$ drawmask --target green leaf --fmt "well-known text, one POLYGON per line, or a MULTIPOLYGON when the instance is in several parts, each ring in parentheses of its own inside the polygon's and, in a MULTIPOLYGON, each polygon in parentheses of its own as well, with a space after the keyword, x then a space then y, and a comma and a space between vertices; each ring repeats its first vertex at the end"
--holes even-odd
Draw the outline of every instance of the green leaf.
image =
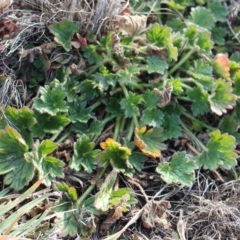
POLYGON ((222 117, 219 123, 218 128, 221 132, 222 133, 228 133, 230 135, 234 136, 236 140, 236 143, 239 144, 240 142, 240 133, 238 133, 238 125, 236 121, 231 116, 227 115, 226 115, 222 117))
POLYGON ((180 117, 178 115, 174 114, 165 114, 163 121, 162 128, 164 129, 163 134, 164 141, 165 140, 175 138, 177 138, 181 136, 182 134, 182 130, 180 126, 180 117))
POLYGON ((233 93, 239 97, 240 97, 240 71, 237 71, 234 76, 234 84, 233 93))
POLYGON ((50 30, 55 36, 54 40, 62 46, 66 51, 70 51, 71 49, 71 41, 74 35, 79 29, 79 23, 73 23, 66 19, 59 23, 55 23, 51 25, 50 26, 49 28, 50 30))
POLYGON ((70 187, 64 182, 58 183, 60 182, 56 182, 55 186, 55 190, 56 188, 57 190, 65 193, 70 197, 73 202, 76 202, 77 198, 78 194, 77 196, 77 192, 75 188, 74 187, 70 187))
POLYGON ((44 178, 44 181, 43 181, 46 186, 50 186, 51 185, 53 180, 57 177, 63 177, 63 170, 64 162, 54 157, 48 155, 50 154, 57 148, 57 144, 53 142, 50 140, 45 140, 40 144, 36 142, 32 151, 24 154, 24 158, 25 158, 27 162, 31 163, 35 166, 38 173, 38 178, 44 178))
POLYGON ((22 137, 16 130, 9 126, 6 126, 5 130, 0 130, 0 174, 6 174, 4 178, 4 183, 11 186, 14 190, 21 190, 33 178, 34 174, 34 170, 33 165, 25 161, 24 157, 24 153, 28 152, 28 146, 22 137))
POLYGON ((141 121, 142 121, 144 125, 146 125, 154 127, 160 127, 162 123, 164 115, 164 113, 159 109, 150 109, 146 108, 142 113, 142 116, 141 121))
POLYGON ((12 108, 14 107, 7 106, 5 109, 4 113, 8 121, 16 128, 21 131, 21 130, 26 129, 32 126, 36 123, 36 119, 33 116, 33 111, 27 107, 24 107, 20 109, 12 108))
POLYGON ((34 136, 41 138, 43 138, 46 134, 47 133, 52 133, 52 134, 56 133, 61 130, 70 122, 68 118, 60 113, 59 112, 56 116, 52 116, 46 113, 44 113, 42 114, 37 111, 34 112, 34 117, 36 118, 37 122, 38 123, 31 127, 31 130, 34 136))
POLYGON ((188 98, 189 97, 192 101, 191 109, 192 111, 194 116, 201 114, 201 115, 206 113, 210 111, 208 100, 208 93, 204 90, 198 87, 195 87, 187 91, 188 98))
POLYGON ((225 40, 226 34, 225 29, 220 27, 215 27, 211 30, 212 36, 212 38, 215 44, 221 45, 221 46, 225 44, 225 40))
POLYGON ((160 163, 157 168, 156 171, 160 174, 164 181, 168 183, 169 184, 175 183, 179 183, 183 185, 188 185, 189 187, 192 183, 194 179, 194 171, 197 167, 196 163, 187 157, 185 152, 179 152, 174 154, 172 158, 171 163, 160 163))
POLYGON ((147 32, 146 35, 148 42, 149 42, 155 46, 159 47, 160 48, 166 48, 168 51, 169 58, 172 59, 177 60, 178 52, 176 47, 174 47, 173 43, 173 39, 171 31, 171 29, 165 26, 162 26, 158 24, 154 24, 147 32))
MULTIPOLYGON (((76 222, 76 214, 74 210, 72 209, 73 207, 71 202, 70 201, 67 205, 65 202, 60 202, 59 205, 61 204, 62 206, 64 203, 65 210, 64 208, 65 213, 61 216, 62 220, 60 222, 60 227, 63 231, 63 234, 68 235, 71 237, 75 237, 78 234, 79 230, 78 226, 78 222, 76 222), (70 211, 71 210, 73 211, 70 211)), ((62 210, 60 209, 59 209, 60 211, 62 210)))
POLYGON ((227 109, 232 109, 236 102, 235 101, 236 97, 232 93, 232 87, 230 82, 224 82, 224 81, 220 79, 221 80, 217 80, 212 90, 212 92, 209 98, 210 107, 212 111, 213 112, 220 116, 224 113, 228 112, 227 111, 227 109))
POLYGON ((236 63, 240 62, 240 53, 238 52, 234 52, 229 59, 232 61, 235 61, 236 63))
POLYGON ((101 150, 93 150, 95 146, 96 145, 92 142, 91 142, 87 136, 84 135, 78 139, 77 142, 74 143, 74 152, 73 157, 69 164, 69 167, 74 170, 79 171, 81 170, 81 167, 83 167, 85 171, 86 171, 91 174, 96 167, 97 163, 96 158, 100 151, 101 150))
POLYGON ((234 110, 235 110, 234 113, 235 120, 236 120, 239 125, 240 123, 240 102, 238 99, 236 106, 234 110))
POLYGON ((90 125, 85 123, 77 122, 71 126, 71 131, 72 131, 76 132, 78 137, 83 135, 84 134, 88 136, 99 136, 102 131, 103 127, 103 123, 94 119, 90 124, 90 125))
POLYGON ((136 146, 147 156, 155 158, 161 156, 161 150, 165 150, 166 149, 166 145, 163 142, 163 129, 161 128, 154 128, 147 130, 146 126, 145 126, 141 128, 136 128, 135 131, 134 141, 136 146))
POLYGON ((121 107, 119 99, 115 97, 110 97, 107 103, 106 110, 107 112, 111 114, 111 116, 116 117, 118 118, 123 116, 124 114, 123 108, 122 110, 121 107))
POLYGON ((77 191, 74 187, 70 187, 68 191, 68 194, 71 199, 73 202, 77 202, 78 196, 77 191))
POLYGON ((111 163, 114 168, 125 173, 129 173, 131 172, 133 168, 132 165, 129 164, 128 159, 131 154, 131 149, 122 146, 117 142, 110 138, 107 138, 105 142, 100 143, 101 148, 104 150, 102 154, 100 156, 100 163, 104 166, 110 165, 108 164, 111 163))
POLYGON ((68 104, 69 106, 69 113, 68 118, 69 116, 70 121, 74 123, 78 121, 80 122, 87 123, 88 120, 93 117, 91 114, 92 111, 91 108, 87 108, 87 102, 85 101, 81 101, 77 99, 76 100, 68 104))
POLYGON ((69 76, 71 72, 70 69, 70 68, 62 66, 63 67, 58 68, 56 71, 56 79, 61 83, 67 84, 65 83, 70 82, 72 82, 67 80, 70 80, 69 76))
POLYGON ((173 89, 172 91, 174 94, 178 94, 183 92, 182 83, 182 82, 181 78, 172 78, 168 80, 168 84, 171 85, 172 85, 173 89))
POLYGON ((39 92, 40 90, 41 96, 42 97, 34 99, 34 105, 35 109, 39 111, 41 113, 47 113, 53 116, 57 115, 57 113, 62 112, 67 112, 68 110, 68 108, 66 103, 64 100, 66 96, 66 92, 65 92, 63 87, 59 84, 58 84, 52 88, 50 86, 40 87, 39 92))
POLYGON ((116 83, 115 76, 113 74, 109 74, 106 76, 103 74, 98 72, 92 75, 94 79, 98 84, 101 91, 102 92, 106 91, 107 90, 111 87, 115 87, 116 83))
POLYGON ((19 132, 30 148, 32 147, 33 142, 32 135, 29 131, 29 128, 35 124, 36 120, 33 116, 33 111, 26 107, 24 107, 20 109, 16 109, 12 107, 8 106, 4 109, 4 114, 2 114, 2 121, 0 121, 0 128, 5 128, 8 124, 9 123, 19 132))
POLYGON ((148 89, 147 89, 144 94, 143 97, 143 102, 144 106, 148 108, 149 109, 153 109, 157 107, 155 106, 157 106, 159 102, 159 98, 156 96, 155 92, 148 89))
POLYGON ((99 84, 92 80, 87 79, 80 83, 80 87, 81 99, 86 100, 91 100, 100 95, 101 94, 101 90, 99 84))
POLYGON ((94 204, 95 208, 99 209, 103 211, 107 211, 109 208, 110 207, 109 204, 110 197, 113 190, 113 187, 115 183, 117 176, 117 171, 113 169, 111 172, 106 178, 104 182, 101 186, 100 191, 97 193, 94 204))
POLYGON ((196 46, 198 46, 200 51, 201 51, 205 53, 211 53, 211 51, 213 47, 213 43, 211 39, 211 33, 209 31, 205 31, 201 30, 197 35, 197 39, 198 39, 196 42, 196 46))
POLYGON ((151 57, 147 57, 147 62, 146 69, 150 74, 155 72, 157 73, 164 74, 165 70, 169 67, 168 66, 167 62, 162 60, 157 56, 149 56, 151 57))
POLYGON ((128 160, 131 165, 138 171, 141 171, 143 167, 144 163, 145 162, 147 161, 147 157, 146 156, 139 152, 131 152, 133 153, 129 156, 128 160))
POLYGON ((171 32, 170 28, 164 26, 158 25, 160 24, 155 24, 148 30, 146 36, 148 41, 159 47, 166 47, 168 43, 172 39, 171 32))
POLYGON ((97 47, 95 45, 89 44, 88 46, 84 46, 82 49, 84 53, 85 54, 83 54, 86 59, 87 59, 90 64, 98 64, 103 60, 101 56, 97 53, 97 47))
POLYGON ((6 126, 5 130, 0 130, 0 154, 8 154, 12 152, 23 154, 23 153, 28 151, 28 147, 26 143, 20 134, 13 128, 9 126, 6 126))
POLYGON ((172 29, 173 32, 183 32, 183 30, 186 26, 186 25, 182 20, 178 18, 175 18, 171 20, 166 22, 167 26, 172 29))
POLYGON ((121 107, 124 111, 125 115, 125 117, 132 117, 134 115, 138 116, 140 114, 138 106, 138 104, 140 104, 142 100, 142 97, 139 95, 135 93, 131 92, 129 92, 129 96, 124 99, 123 98, 120 102, 121 107))
POLYGON ((9 156, 1 156, 0 159, 0 167, 3 171, 7 169, 11 170, 5 175, 4 180, 4 184, 8 185, 15 190, 18 191, 22 189, 33 179, 34 175, 34 167, 31 163, 27 163, 23 157, 23 156, 18 155, 13 153, 13 155, 8 157, 9 156))
POLYGON ((58 145, 52 141, 50 140, 44 140, 44 142, 43 140, 39 146, 38 151, 38 152, 40 156, 44 157, 51 153, 55 150, 56 150, 58 145))
POLYGON ((121 69, 117 72, 118 80, 119 84, 121 85, 125 85, 127 86, 131 84, 131 83, 134 84, 134 83, 137 84, 137 80, 136 75, 138 75, 140 71, 139 67, 138 67, 135 65, 129 65, 127 69, 121 69))
POLYGON ((116 190, 111 193, 111 197, 109 203, 111 206, 115 206, 120 204, 123 203, 127 208, 136 203, 137 203, 136 199, 134 198, 134 194, 132 190, 133 189, 127 188, 121 188, 116 190), (122 199, 126 196, 127 196, 127 200, 122 199))
POLYGON ((214 170, 220 167, 224 169, 229 169, 237 164, 236 157, 237 159, 237 155, 234 151, 235 147, 235 137, 231 136, 226 133, 222 134, 219 130, 217 130, 211 133, 210 134, 210 139, 207 145, 207 149, 201 154, 198 160, 199 164, 204 166, 203 167, 206 169, 214 170))
POLYGON ((205 8, 206 7, 195 7, 197 8, 192 8, 190 15, 189 20, 193 23, 200 26, 200 27, 205 28, 208 30, 210 30, 214 27, 216 20, 214 16, 210 10, 205 8))
POLYGON ((72 79, 68 81, 64 84, 65 91, 67 92, 67 98, 68 102, 72 102, 77 99, 76 98, 78 94, 80 91, 80 86, 79 82, 73 79, 72 79))
POLYGON ((194 61, 193 67, 190 67, 188 74, 197 80, 197 82, 201 84, 205 90, 211 90, 214 84, 213 72, 213 70, 211 66, 203 61, 204 60, 198 60, 194 61))
POLYGON ((41 178, 45 176, 48 172, 48 174, 44 180, 44 182, 46 185, 47 186, 51 186, 52 182, 57 178, 62 178, 64 175, 63 170, 64 164, 65 166, 64 162, 54 157, 48 156, 46 157, 44 157, 42 163, 42 169, 41 173, 39 170, 39 178, 41 178))
POLYGON ((221 22, 225 22, 226 20, 227 14, 228 16, 228 11, 227 7, 222 4, 221 1, 211 1, 213 2, 208 2, 208 8, 210 9, 214 16, 217 21, 221 22))
POLYGON ((213 42, 211 40, 211 33, 208 31, 204 29, 200 29, 195 25, 191 25, 191 24, 184 30, 185 34, 185 37, 188 38, 188 45, 191 47, 196 47, 198 48, 200 52, 207 53, 211 53, 211 50, 213 46, 213 42))

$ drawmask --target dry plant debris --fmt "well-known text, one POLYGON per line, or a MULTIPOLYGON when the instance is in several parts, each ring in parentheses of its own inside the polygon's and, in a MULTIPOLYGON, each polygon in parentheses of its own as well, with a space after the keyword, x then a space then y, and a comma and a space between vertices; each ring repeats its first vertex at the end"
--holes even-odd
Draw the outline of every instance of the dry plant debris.
MULTIPOLYGON (((7 215, 0 224, 0 231, 13 237, 44 238, 52 239, 73 238, 84 240, 97 239, 115 240, 120 239, 139 240, 238 239, 240 235, 239 173, 240 115, 240 61, 238 31, 234 24, 239 25, 237 1, 148 0, 144 1, 100 0, 26 0, 0 1, 0 145, 0 173, 6 186, 17 191, 24 189, 37 178, 52 194, 45 196, 41 190, 31 196, 36 204, 20 219, 14 220, 22 230, 6 227, 7 215), (33 233, 25 234, 24 225, 36 219, 40 222, 33 233), (46 204, 39 204, 46 197, 46 204)), ((9 190, 5 186, 0 196, 4 195, 9 190)), ((10 214, 17 217, 18 211, 11 210, 10 214)), ((18 205, 15 210, 23 209, 18 205)))

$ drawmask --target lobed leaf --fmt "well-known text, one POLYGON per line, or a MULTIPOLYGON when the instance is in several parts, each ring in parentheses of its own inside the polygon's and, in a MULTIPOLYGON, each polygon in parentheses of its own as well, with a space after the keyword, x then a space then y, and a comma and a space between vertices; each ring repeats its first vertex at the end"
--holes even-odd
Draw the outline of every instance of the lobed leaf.
POLYGON ((70 168, 75 170, 78 171, 83 167, 85 171, 89 172, 87 173, 92 173, 93 171, 96 167, 97 163, 96 158, 100 151, 101 150, 93 150, 94 148, 94 143, 90 141, 88 137, 84 135, 83 134, 74 144, 74 152, 73 157, 69 164, 69 166, 70 168))
POLYGON ((126 117, 132 117, 134 115, 138 116, 140 114, 138 106, 142 101, 142 97, 136 93, 130 92, 128 96, 120 101, 121 108, 124 110, 125 116, 126 117))
POLYGON ((180 137, 182 134, 182 130, 180 126, 180 117, 176 114, 165 114, 163 121, 162 127, 164 130, 162 136, 163 134, 163 139, 165 140, 169 139, 176 138, 180 137))
POLYGON ((210 10, 205 8, 206 7, 196 7, 191 9, 190 17, 188 19, 193 23, 200 26, 200 27, 205 28, 208 30, 210 30, 214 27, 216 20, 214 16, 210 10))
POLYGON ((146 108, 142 113, 141 121, 142 121, 144 125, 147 125, 153 127, 161 127, 163 121, 164 113, 159 109, 152 109, 146 108))
POLYGON ((135 129, 135 133, 134 140, 135 144, 146 156, 156 158, 161 156, 161 150, 162 150, 166 149, 166 145, 163 142, 163 136, 162 138, 163 129, 161 128, 152 128, 148 130, 146 126, 143 126, 145 127, 135 129))
POLYGON ((31 127, 31 130, 34 136, 41 138, 43 138, 46 134, 47 133, 52 133, 52 134, 56 133, 64 128, 70 121, 66 116, 60 113, 58 113, 54 116, 52 116, 46 113, 42 113, 42 114, 37 111, 34 112, 34 117, 36 118, 37 122, 38 123, 31 127))
POLYGON ((185 152, 179 152, 174 154, 172 158, 170 163, 160 163, 157 168, 156 171, 160 174, 164 181, 165 181, 169 184, 175 183, 179 183, 183 185, 188 185, 189 187, 192 183, 194 179, 194 171, 197 167, 197 165, 194 161, 189 159, 186 154, 185 152))
POLYGON ((111 138, 107 138, 105 142, 100 143, 101 148, 104 150, 102 154, 100 156, 100 162, 103 166, 107 166, 110 162, 111 163, 113 167, 120 171, 128 173, 128 172, 132 172, 133 167, 132 166, 129 162, 128 159, 131 154, 131 149, 127 148, 128 147, 123 147, 118 143, 112 139, 111 138))
POLYGON ((63 88, 64 87, 59 84, 53 87, 53 88, 49 86, 42 87, 41 86, 39 90, 41 94, 40 98, 38 98, 34 99, 34 105, 35 109, 39 111, 41 113, 47 113, 52 116, 56 116, 58 112, 67 112, 68 110, 67 104, 64 100, 66 96, 66 93, 63 88))
POLYGON ((0 130, 0 174, 6 174, 4 178, 4 183, 11 186, 14 190, 20 190, 32 180, 34 173, 34 168, 32 164, 25 161, 24 157, 24 153, 25 153, 29 150, 28 146, 20 134, 16 130, 9 126, 6 126, 5 130, 0 130))
POLYGON ((208 93, 204 90, 198 87, 196 87, 187 91, 187 94, 188 96, 193 102, 191 106, 191 110, 192 110, 194 116, 196 116, 200 114, 204 114, 210 111, 208 100, 208 93))
POLYGON ((70 51, 71 49, 71 41, 74 35, 79 29, 79 24, 77 23, 70 22, 70 21, 66 19, 61 22, 52 24, 49 28, 52 34, 53 33, 55 36, 55 41, 61 45, 66 51, 70 51))
POLYGON ((164 74, 165 71, 168 67, 168 65, 166 61, 162 60, 157 56, 149 56, 151 57, 147 57, 147 62, 146 69, 150 74, 155 72, 157 73, 164 74))
POLYGON ((204 166, 203 167, 207 169, 214 170, 220 167, 224 169, 229 169, 237 164, 237 155, 234 151, 235 147, 235 138, 227 133, 221 134, 220 130, 216 130, 210 134, 210 139, 207 145, 207 149, 202 153, 198 159, 199 164, 204 166))
POLYGON ((220 79, 221 80, 216 81, 216 82, 212 91, 211 95, 210 95, 208 100, 209 100, 211 110, 218 115, 221 116, 222 114, 227 112, 227 109, 232 109, 234 105, 235 107, 236 101, 236 97, 233 93, 232 95, 232 87, 230 82, 227 82, 227 83, 220 79))

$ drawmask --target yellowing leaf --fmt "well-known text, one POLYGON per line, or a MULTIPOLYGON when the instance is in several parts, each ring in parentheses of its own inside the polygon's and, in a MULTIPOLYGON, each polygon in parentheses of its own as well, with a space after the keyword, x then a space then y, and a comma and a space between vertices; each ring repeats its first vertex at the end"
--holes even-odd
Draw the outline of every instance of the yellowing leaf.
POLYGON ((129 173, 133 171, 133 167, 128 160, 128 159, 131 154, 131 149, 122 146, 111 138, 107 138, 105 142, 100 143, 100 145, 104 151, 101 155, 100 157, 100 161, 104 167, 105 166, 108 165, 111 161, 112 166, 121 171, 125 173, 129 173))
POLYGON ((114 140, 110 138, 109 138, 104 142, 100 143, 101 148, 105 150, 117 150, 117 149, 123 152, 122 156, 121 154, 122 158, 125 158, 131 154, 131 150, 130 149, 125 147, 121 147, 121 145, 114 140))
POLYGON ((213 67, 216 73, 221 77, 228 80, 230 76, 230 69, 228 65, 229 61, 228 57, 224 54, 220 53, 216 55, 213 63, 213 67))
POLYGON ((135 136, 134 140, 135 144, 146 156, 156 158, 161 156, 161 150, 164 150, 166 147, 164 143, 162 143, 163 139, 162 137, 163 135, 163 129, 161 128, 152 128, 148 130, 147 129, 145 125, 144 127, 135 129, 135 136))

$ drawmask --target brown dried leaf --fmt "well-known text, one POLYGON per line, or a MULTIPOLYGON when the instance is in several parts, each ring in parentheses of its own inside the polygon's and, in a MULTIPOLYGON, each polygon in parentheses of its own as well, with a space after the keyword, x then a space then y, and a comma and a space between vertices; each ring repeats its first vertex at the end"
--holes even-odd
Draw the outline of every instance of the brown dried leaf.
POLYGON ((118 56, 119 56, 123 57, 124 55, 124 49, 122 45, 121 44, 120 39, 118 35, 114 33, 114 34, 111 35, 111 40, 113 49, 113 53, 117 55, 118 56))
POLYGON ((115 206, 114 207, 109 213, 107 217, 101 226, 100 230, 102 235, 106 234, 106 233, 115 222, 123 216, 122 211, 123 213, 125 203, 130 199, 130 196, 127 194, 125 194, 120 201, 120 203, 115 206))
POLYGON ((166 48, 160 48, 156 46, 148 44, 147 47, 147 53, 150 55, 155 55, 159 56, 162 60, 167 60, 168 56, 168 52, 166 48))
POLYGON ((13 0, 0 0, 0 10, 1 10, 10 6, 13 2, 13 0))
POLYGON ((56 150, 61 151, 68 149, 73 148, 74 143, 74 139, 71 137, 68 138, 62 143, 58 145, 58 149, 56 150))
POLYGON ((170 225, 171 225, 167 218, 167 216, 166 209, 171 207, 170 203, 171 202, 162 200, 163 201, 157 201, 151 200, 153 201, 148 202, 144 208, 143 211, 141 218, 143 225, 147 228, 151 228, 160 227, 165 229, 169 229, 170 225))
POLYGON ((130 36, 134 36, 146 29, 147 17, 144 15, 134 15, 136 16, 128 15, 117 15, 115 20, 114 23, 121 29, 128 33, 130 36))
POLYGON ((170 84, 164 89, 166 90, 160 91, 156 88, 154 88, 154 91, 156 95, 160 100, 159 104, 158 102, 158 107, 163 108, 161 107, 167 106, 171 99, 171 95, 173 88, 174 87, 170 84))

